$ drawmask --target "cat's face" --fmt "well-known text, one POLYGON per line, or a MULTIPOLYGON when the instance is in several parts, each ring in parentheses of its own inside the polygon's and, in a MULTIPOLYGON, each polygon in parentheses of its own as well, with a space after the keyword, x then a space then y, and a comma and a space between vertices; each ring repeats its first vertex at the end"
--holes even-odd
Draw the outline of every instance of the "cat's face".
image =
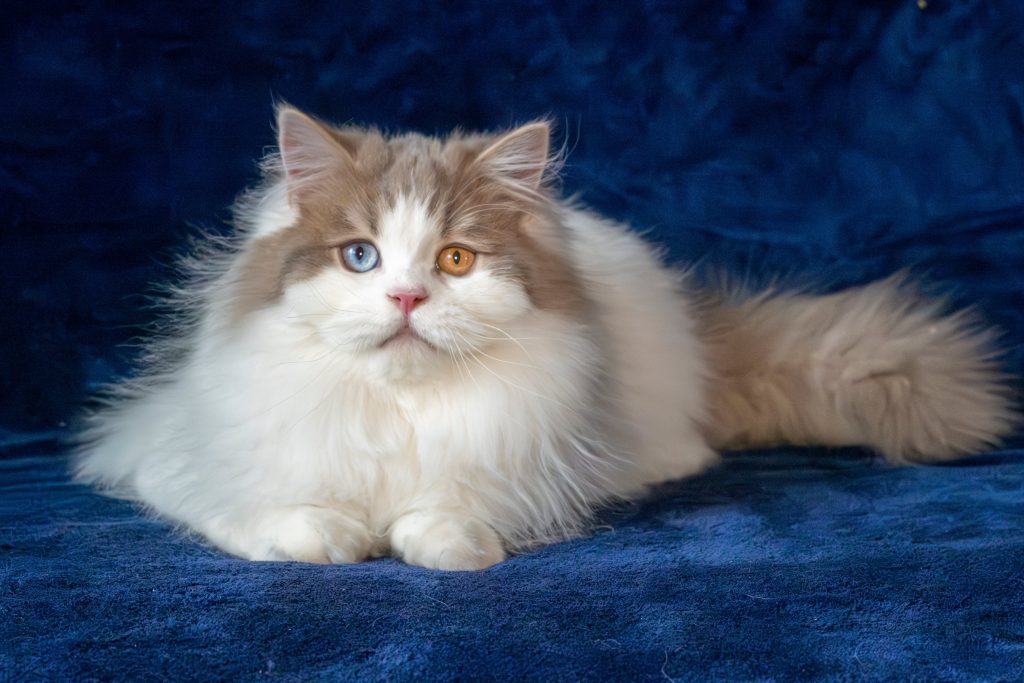
POLYGON ((414 135, 388 139, 374 132, 331 129, 289 109, 279 115, 281 156, 286 174, 288 202, 297 218, 292 225, 255 238, 241 268, 243 299, 253 308, 280 303, 290 322, 308 327, 338 353, 349 356, 386 379, 422 379, 452 370, 469 356, 486 353, 497 345, 514 343, 516 323, 538 310, 572 315, 582 302, 578 283, 564 254, 553 206, 539 185, 547 161, 549 132, 545 124, 532 124, 499 138, 455 136, 444 141, 414 135))

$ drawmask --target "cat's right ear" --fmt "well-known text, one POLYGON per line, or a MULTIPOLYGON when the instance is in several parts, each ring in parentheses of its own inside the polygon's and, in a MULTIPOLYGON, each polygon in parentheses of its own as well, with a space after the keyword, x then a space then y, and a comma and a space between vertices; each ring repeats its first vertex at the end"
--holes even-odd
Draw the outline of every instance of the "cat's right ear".
POLYGON ((277 112, 278 147, 282 164, 287 178, 289 197, 296 201, 311 193, 315 193, 333 174, 354 164, 351 153, 325 125, 296 109, 289 106, 282 106, 277 112))

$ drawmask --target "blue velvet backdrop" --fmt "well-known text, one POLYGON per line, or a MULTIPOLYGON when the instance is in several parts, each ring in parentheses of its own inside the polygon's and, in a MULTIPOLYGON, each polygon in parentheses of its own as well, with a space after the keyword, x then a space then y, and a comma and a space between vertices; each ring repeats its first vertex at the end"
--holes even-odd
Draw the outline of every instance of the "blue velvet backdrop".
POLYGON ((597 209, 650 231, 675 261, 721 266, 756 281, 781 276, 830 288, 866 281, 906 267, 1005 331, 1009 371, 1024 371, 1024 4, 1017 1, 784 2, 250 3, 233 8, 207 3, 4 3, 0 28, 0 596, 0 677, 70 679, 217 677, 520 679, 895 678, 1020 678, 1024 665, 1024 462, 1017 446, 945 467, 892 470, 862 451, 786 450, 732 455, 711 475, 664 487, 640 504, 606 512, 594 537, 539 550, 476 575, 434 573, 384 560, 353 567, 254 564, 231 559, 68 481, 60 438, 89 388, 124 371, 127 353, 116 350, 150 319, 139 295, 195 223, 216 228, 236 192, 255 177, 254 162, 271 139, 272 101, 279 97, 326 118, 429 131, 500 127, 551 113, 571 151, 564 187, 597 209))

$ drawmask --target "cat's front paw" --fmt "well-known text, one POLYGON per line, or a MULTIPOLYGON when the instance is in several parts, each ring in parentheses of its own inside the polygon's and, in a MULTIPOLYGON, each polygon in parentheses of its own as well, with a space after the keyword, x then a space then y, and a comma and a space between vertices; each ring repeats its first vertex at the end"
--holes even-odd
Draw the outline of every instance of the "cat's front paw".
POLYGON ((488 526, 474 517, 457 515, 452 513, 414 512, 399 518, 392 528, 390 536, 392 548, 407 563, 434 569, 465 571, 484 569, 504 560, 506 555, 498 535, 488 526))
POLYGON ((238 555, 257 561, 295 561, 321 564, 334 563, 354 563, 366 559, 371 549, 371 537, 365 524, 357 519, 331 508, 309 505, 299 505, 263 514, 248 524, 245 533, 232 533, 230 529, 221 529, 219 534, 209 534, 212 540, 238 555))

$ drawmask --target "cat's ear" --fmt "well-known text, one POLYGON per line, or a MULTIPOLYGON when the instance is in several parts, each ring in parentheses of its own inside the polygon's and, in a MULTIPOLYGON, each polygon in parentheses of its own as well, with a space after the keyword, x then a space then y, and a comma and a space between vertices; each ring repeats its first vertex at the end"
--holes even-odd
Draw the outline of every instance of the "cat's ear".
POLYGON ((282 164, 286 175, 290 197, 297 198, 321 185, 323 180, 339 170, 353 165, 354 143, 311 117, 289 106, 282 106, 277 112, 278 147, 282 164))
POLYGON ((513 183, 531 191, 537 190, 540 186, 550 162, 549 154, 550 150, 551 126, 547 121, 538 121, 517 128, 503 135, 481 153, 477 161, 485 166, 490 173, 499 178, 513 183))

